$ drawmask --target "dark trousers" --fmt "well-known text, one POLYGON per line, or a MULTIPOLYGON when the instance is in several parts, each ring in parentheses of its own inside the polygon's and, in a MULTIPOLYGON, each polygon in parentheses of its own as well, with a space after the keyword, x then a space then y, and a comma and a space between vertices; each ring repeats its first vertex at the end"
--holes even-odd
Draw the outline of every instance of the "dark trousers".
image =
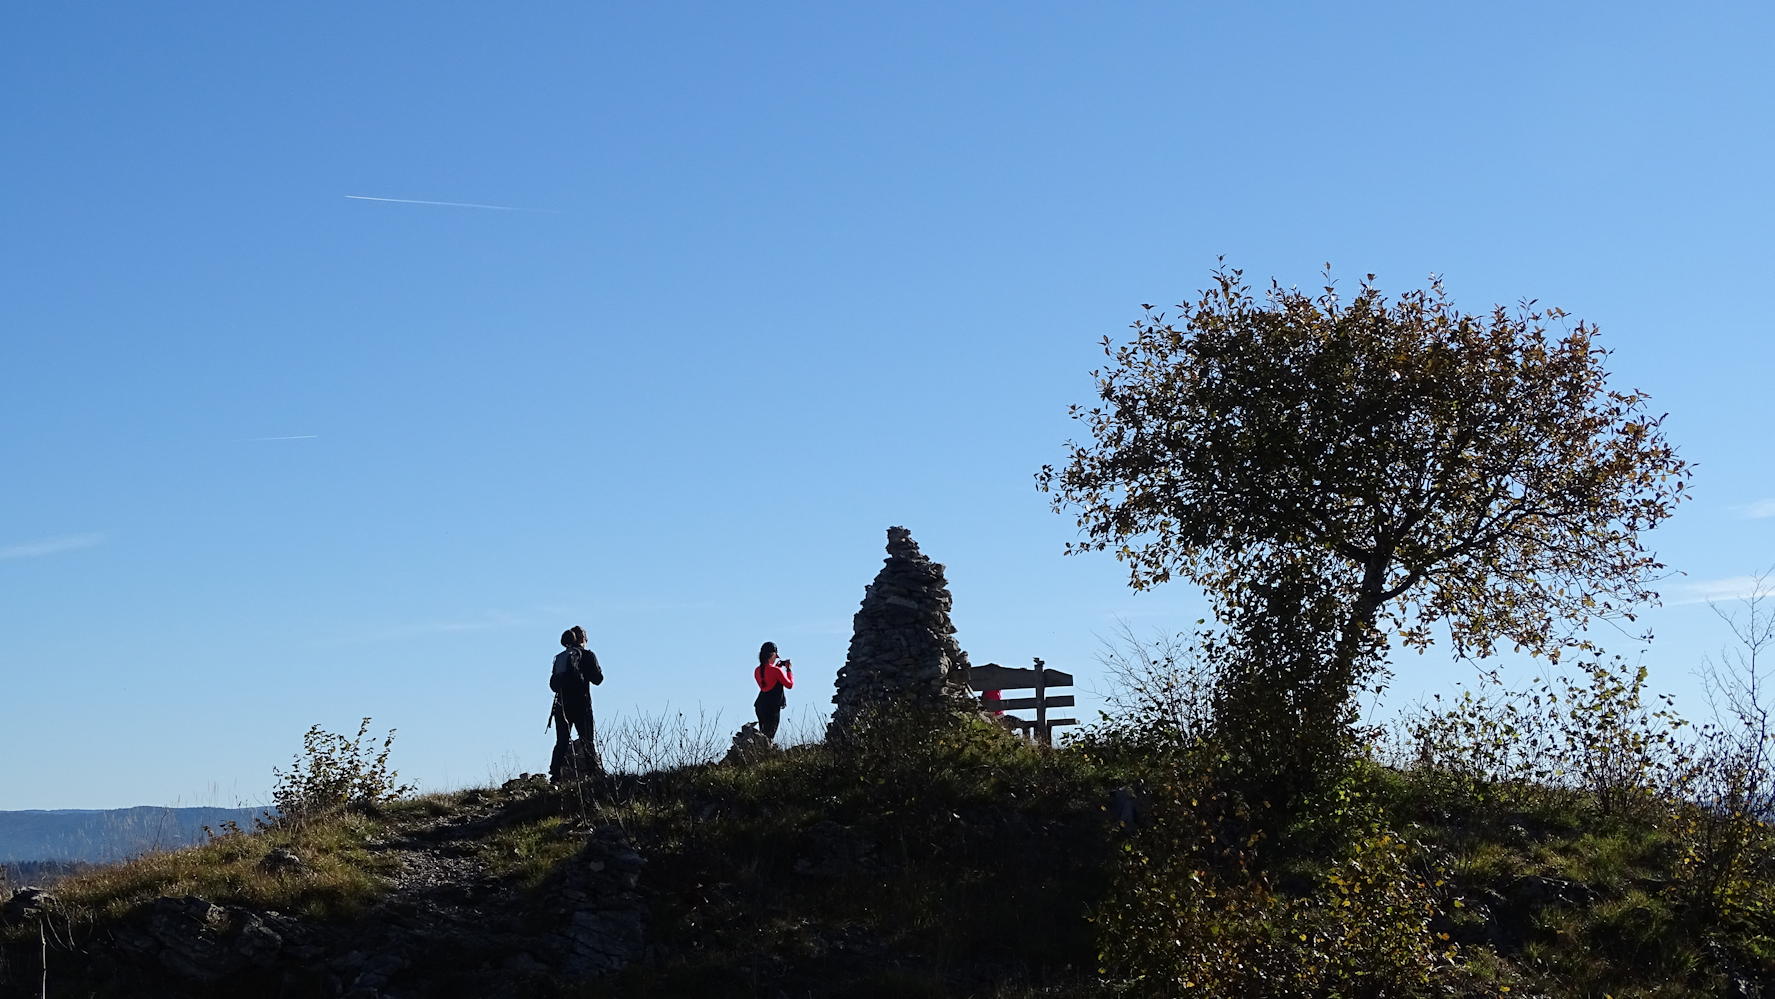
POLYGON ((558 779, 567 771, 570 775, 571 766, 570 757, 573 752, 570 728, 576 730, 582 745, 581 757, 590 760, 594 772, 601 771, 601 762, 597 758, 594 740, 594 722, 591 704, 573 702, 557 698, 554 708, 554 719, 556 740, 549 771, 552 779, 558 779))
POLYGON ((786 699, 780 687, 769 691, 761 692, 755 702, 755 710, 758 721, 758 730, 773 741, 779 727, 781 713, 786 703, 786 699))

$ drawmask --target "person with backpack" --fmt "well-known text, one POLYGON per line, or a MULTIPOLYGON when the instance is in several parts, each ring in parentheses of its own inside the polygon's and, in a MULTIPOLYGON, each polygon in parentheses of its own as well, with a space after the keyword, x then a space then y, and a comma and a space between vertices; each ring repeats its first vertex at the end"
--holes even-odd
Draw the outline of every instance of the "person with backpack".
POLYGON ((785 690, 793 687, 792 663, 787 659, 779 659, 776 644, 767 641, 760 647, 759 663, 753 675, 760 691, 754 705, 760 732, 773 741, 778 730, 782 710, 786 705, 785 690))
POLYGON ((556 740, 549 771, 551 780, 558 781, 571 774, 573 749, 570 728, 577 730, 585 758, 589 758, 594 773, 603 771, 595 748, 593 710, 590 686, 602 684, 604 677, 596 655, 586 647, 589 638, 583 627, 575 626, 562 633, 560 640, 563 650, 554 657, 549 684, 555 695, 550 722, 555 726, 556 740))

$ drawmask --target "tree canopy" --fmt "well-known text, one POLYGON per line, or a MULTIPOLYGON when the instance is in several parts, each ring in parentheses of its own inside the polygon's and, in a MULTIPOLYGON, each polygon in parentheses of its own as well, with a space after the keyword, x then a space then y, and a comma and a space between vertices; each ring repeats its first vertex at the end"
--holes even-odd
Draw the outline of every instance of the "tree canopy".
POLYGON ((1036 477, 1057 511, 1075 511, 1082 536, 1068 552, 1111 550, 1128 566, 1136 590, 1181 577, 1206 587, 1225 615, 1280 578, 1316 579, 1343 609, 1339 655, 1347 661, 1377 628, 1390 625, 1411 647, 1426 648, 1440 622, 1459 654, 1490 655, 1500 642, 1555 657, 1597 615, 1631 618, 1635 607, 1656 598, 1649 586, 1662 566, 1641 539, 1682 500, 1689 468, 1667 441, 1644 392, 1611 388, 1595 327, 1533 302, 1471 315, 1456 310, 1439 281, 1389 300, 1368 277, 1346 302, 1330 282, 1317 294, 1271 284, 1260 298, 1236 270, 1222 267, 1200 297, 1173 318, 1148 306, 1127 341, 1102 340, 1108 363, 1095 372, 1099 403, 1070 409, 1089 434, 1060 467, 1045 466, 1036 477))

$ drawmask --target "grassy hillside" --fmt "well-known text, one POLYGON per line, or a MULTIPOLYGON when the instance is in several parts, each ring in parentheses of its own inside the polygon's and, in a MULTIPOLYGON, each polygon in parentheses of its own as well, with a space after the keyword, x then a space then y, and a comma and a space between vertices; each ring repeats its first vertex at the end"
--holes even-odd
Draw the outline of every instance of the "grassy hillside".
POLYGON ((1059 751, 1024 744, 983 723, 900 730, 866 746, 803 746, 750 763, 686 767, 559 788, 538 780, 345 811, 86 874, 65 882, 40 913, 5 916, 4 989, 34 996, 45 944, 54 995, 671 996, 1502 995, 1687 997, 1764 995, 1775 970, 1766 843, 1756 846, 1723 907, 1698 882, 1697 830, 1656 809, 1612 807, 1583 789, 1455 783, 1445 768, 1364 765, 1337 786, 1337 801, 1274 833, 1234 817, 1208 779, 1212 763, 1105 737, 1059 751), (202 947, 171 940, 194 910, 202 947))

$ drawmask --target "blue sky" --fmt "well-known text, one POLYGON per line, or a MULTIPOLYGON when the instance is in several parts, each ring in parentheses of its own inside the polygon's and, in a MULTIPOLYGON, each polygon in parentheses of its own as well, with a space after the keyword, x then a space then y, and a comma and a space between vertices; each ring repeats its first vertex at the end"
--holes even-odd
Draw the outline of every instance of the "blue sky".
MULTIPOLYGON (((951 573, 960 638, 976 662, 1046 660, 1092 683, 1098 642, 1122 616, 1141 632, 1189 627, 1203 603, 1182 586, 1134 596, 1111 558, 1061 558, 1074 529, 1036 494, 1031 477, 1073 431, 1064 407, 1089 398, 1098 338, 1198 289, 1219 254, 1256 276, 1312 285, 1322 264, 1402 290, 1440 272, 1466 309, 1534 297, 1601 325, 1619 383, 1648 390, 1696 472, 1694 500, 1652 540, 1676 570, 1648 657, 1655 682, 1700 709, 1691 669, 1726 637, 1700 599, 1775 563, 1775 491, 1765 388, 1775 365, 1765 294, 1772 263, 1770 11, 1764 5, 1502 4, 421 4, 161 7, 118 3, 13 7, 0 20, 0 145, 0 331, 0 677, 0 808, 258 802, 310 723, 344 730, 365 713, 399 729, 395 765, 430 788, 546 765, 545 668, 560 629, 582 622, 607 668, 602 714, 703 706, 732 727, 749 714, 748 668, 759 641, 773 638, 799 665, 794 707, 824 706, 889 524, 904 524, 951 573), (503 205, 520 211, 355 200, 352 196, 503 205)), ((1473 672, 1435 652, 1399 661, 1396 703, 1473 672)))

